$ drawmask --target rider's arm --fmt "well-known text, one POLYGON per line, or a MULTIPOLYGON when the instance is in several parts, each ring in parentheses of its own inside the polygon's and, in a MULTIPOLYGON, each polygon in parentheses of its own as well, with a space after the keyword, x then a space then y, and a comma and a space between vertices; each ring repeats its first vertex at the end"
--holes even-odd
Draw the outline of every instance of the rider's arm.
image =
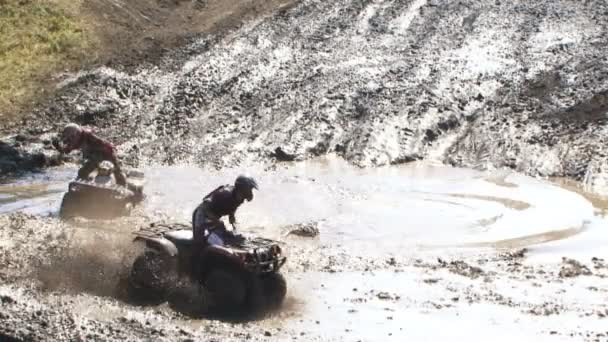
POLYGON ((53 147, 61 153, 70 153, 73 149, 69 147, 66 143, 57 138, 56 138, 52 140, 52 143, 53 147))

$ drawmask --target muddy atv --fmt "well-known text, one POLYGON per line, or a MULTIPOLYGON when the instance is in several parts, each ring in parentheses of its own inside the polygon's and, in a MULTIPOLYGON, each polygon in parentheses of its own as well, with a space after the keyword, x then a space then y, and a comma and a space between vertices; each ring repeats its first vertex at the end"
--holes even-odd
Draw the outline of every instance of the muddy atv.
POLYGON ((128 215, 134 206, 140 203, 144 199, 143 188, 143 173, 135 170, 131 170, 126 173, 127 179, 127 187, 119 186, 113 181, 105 183, 99 183, 93 178, 89 180, 75 180, 69 183, 68 190, 63 197, 59 214, 62 219, 69 219, 75 217, 82 217, 92 219, 108 219, 128 215))
POLYGON ((135 233, 135 241, 145 242, 145 250, 134 261, 129 280, 129 291, 132 296, 148 296, 165 297, 169 295, 177 280, 186 278, 197 286, 204 299, 200 311, 229 312, 244 312, 261 308, 276 307, 280 306, 286 294, 286 281, 279 271, 287 260, 278 242, 268 239, 256 237, 252 238, 239 236, 228 240, 224 246, 204 245, 195 256, 192 230, 188 225, 175 224, 154 224, 135 233))

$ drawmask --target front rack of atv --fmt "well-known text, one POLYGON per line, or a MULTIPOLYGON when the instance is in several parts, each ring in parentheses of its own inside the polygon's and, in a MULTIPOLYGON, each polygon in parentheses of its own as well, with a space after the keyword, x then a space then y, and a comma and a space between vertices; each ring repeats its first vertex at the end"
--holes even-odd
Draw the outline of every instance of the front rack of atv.
POLYGON ((281 254, 281 250, 276 241, 263 238, 254 238, 250 239, 246 239, 237 245, 238 247, 248 251, 248 253, 244 260, 246 267, 252 271, 259 273, 275 272, 279 270, 286 261, 286 257, 281 254))
POLYGON ((257 237, 255 238, 248 238, 238 242, 239 243, 231 243, 232 246, 238 247, 244 249, 256 249, 260 248, 267 247, 278 244, 278 242, 273 240, 264 238, 257 237))
POLYGON ((272 258, 269 260, 264 261, 257 259, 249 260, 245 260, 245 264, 246 268, 256 273, 265 273, 276 272, 284 265, 287 257, 283 256, 279 258, 272 258))

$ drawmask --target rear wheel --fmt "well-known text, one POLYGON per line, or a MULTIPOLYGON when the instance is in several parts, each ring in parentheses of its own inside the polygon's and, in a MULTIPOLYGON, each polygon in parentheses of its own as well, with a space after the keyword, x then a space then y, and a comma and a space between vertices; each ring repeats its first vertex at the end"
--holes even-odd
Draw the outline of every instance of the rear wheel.
POLYGON ((131 298, 137 300, 145 300, 162 299, 166 295, 170 285, 170 277, 172 270, 171 262, 168 257, 163 256, 158 252, 153 250, 149 250, 137 257, 133 264, 129 279, 129 286, 128 291, 131 298))

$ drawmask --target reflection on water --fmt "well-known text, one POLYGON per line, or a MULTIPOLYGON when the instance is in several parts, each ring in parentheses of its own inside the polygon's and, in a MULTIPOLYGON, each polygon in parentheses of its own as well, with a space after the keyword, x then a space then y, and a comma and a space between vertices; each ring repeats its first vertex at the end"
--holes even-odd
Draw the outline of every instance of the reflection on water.
MULTIPOLYGON (((193 166, 151 167, 143 170, 146 176, 145 191, 148 197, 137 214, 150 219, 177 220, 188 224, 193 210, 205 195, 219 185, 230 183, 243 171, 259 179, 260 189, 252 202, 245 203, 236 214, 242 231, 253 232, 278 239, 284 238, 285 226, 307 222, 317 222, 320 233, 319 242, 326 244, 338 244, 361 248, 371 247, 369 251, 402 253, 423 246, 500 246, 541 242, 545 239, 566 238, 581 231, 584 222, 594 215, 592 204, 584 197, 551 184, 516 174, 491 175, 471 170, 419 163, 371 169, 355 168, 339 159, 329 157, 310 162, 282 164, 270 172, 259 168, 218 170, 204 170, 193 166)), ((76 169, 58 169, 21 179, 18 183, 0 186, 0 213, 23 211, 34 214, 52 214, 57 212, 63 192, 76 169)), ((96 228, 120 232, 131 231, 137 227, 128 217, 111 221, 94 223, 96 228)))
POLYGON ((445 196, 448 196, 460 198, 467 198, 483 200, 496 202, 501 204, 508 208, 518 210, 525 210, 529 208, 530 204, 526 202, 505 198, 491 196, 487 196, 470 194, 445 194, 445 196))
POLYGON ((43 173, 37 173, 24 177, 13 183, 0 185, 0 214, 16 211, 20 211, 32 214, 40 215, 57 214, 61 197, 67 186, 68 181, 74 177, 75 171, 68 169, 56 169, 52 171, 43 173))
POLYGON ((604 217, 608 214, 608 196, 590 192, 585 190, 585 188, 582 184, 571 179, 561 178, 550 178, 551 181, 563 188, 569 191, 572 191, 577 193, 584 197, 593 204, 594 207, 598 209, 604 217))

